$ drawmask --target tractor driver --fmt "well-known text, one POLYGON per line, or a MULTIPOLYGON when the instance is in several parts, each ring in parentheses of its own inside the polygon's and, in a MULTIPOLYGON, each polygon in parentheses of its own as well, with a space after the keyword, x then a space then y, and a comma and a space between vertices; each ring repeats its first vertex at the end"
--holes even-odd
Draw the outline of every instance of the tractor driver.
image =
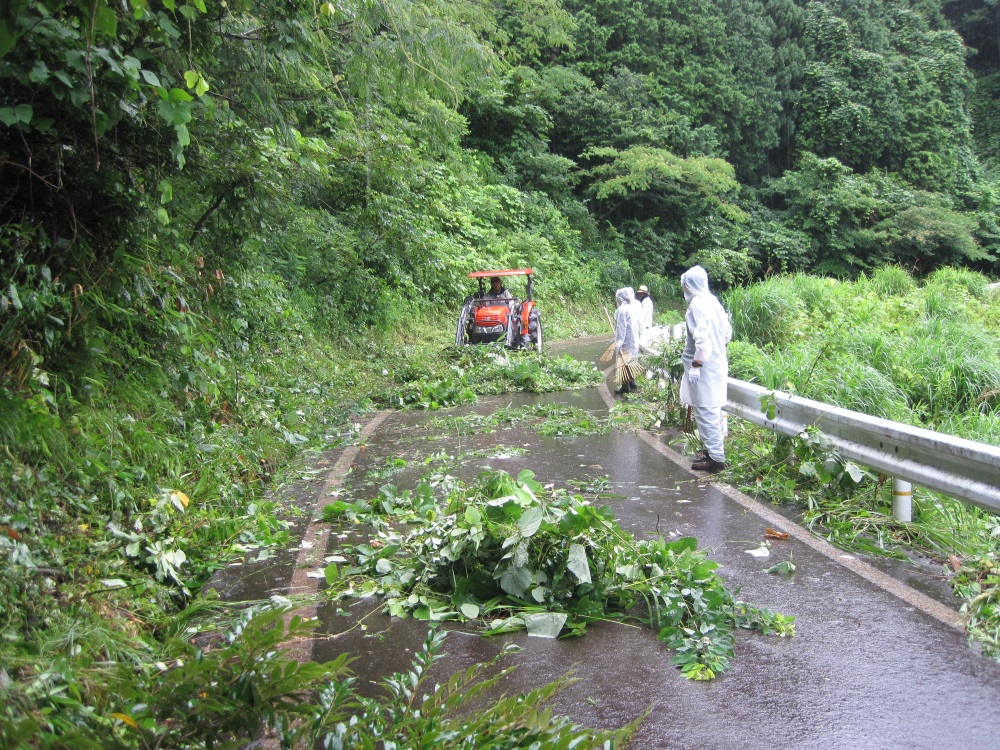
POLYGON ((490 288, 483 296, 484 299, 512 300, 512 294, 503 286, 501 277, 497 276, 491 277, 491 284, 490 288))

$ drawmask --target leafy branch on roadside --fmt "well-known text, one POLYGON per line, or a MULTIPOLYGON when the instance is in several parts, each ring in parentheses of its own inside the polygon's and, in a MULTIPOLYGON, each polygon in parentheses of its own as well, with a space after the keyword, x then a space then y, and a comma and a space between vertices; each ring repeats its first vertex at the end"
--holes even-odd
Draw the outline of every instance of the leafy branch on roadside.
MULTIPOLYGON (((373 539, 342 553, 354 563, 328 569, 332 580, 363 577, 351 586, 384 596, 390 615, 434 621, 453 620, 476 621, 490 634, 523 629, 535 636, 583 635, 592 622, 639 622, 650 626, 675 653, 674 661, 690 679, 709 679, 726 670, 733 653, 733 631, 742 627, 783 636, 794 634, 794 619, 738 601, 714 571, 717 565, 696 549, 696 539, 638 540, 618 525, 609 506, 596 507, 578 495, 543 488, 526 469, 516 479, 502 471, 486 472, 469 488, 453 477, 423 480, 412 492, 385 488, 374 501, 340 502, 326 506, 326 520, 348 519, 372 525, 373 539)), ((343 596, 344 587, 334 587, 332 595, 343 596)))

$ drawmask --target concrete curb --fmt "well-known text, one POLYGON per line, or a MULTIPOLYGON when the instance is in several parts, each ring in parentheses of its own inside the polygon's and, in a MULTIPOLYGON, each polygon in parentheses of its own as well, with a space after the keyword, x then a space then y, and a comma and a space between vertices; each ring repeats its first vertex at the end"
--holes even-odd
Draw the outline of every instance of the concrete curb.
MULTIPOLYGON (((308 576, 307 566, 314 559, 316 542, 321 532, 331 527, 320 519, 320 515, 332 491, 342 487, 350 469, 361 449, 357 444, 346 448, 328 473, 316 497, 305 533, 302 539, 303 545, 295 561, 291 580, 288 587, 289 594, 313 594, 319 591, 321 579, 308 576)), ((306 662, 311 660, 312 639, 299 638, 288 643, 287 654, 298 662, 306 662)), ((384 411, 378 413, 368 421, 359 433, 359 437, 362 441, 370 437, 378 429, 391 412, 384 411)), ((292 617, 315 618, 317 613, 317 604, 311 604, 293 609, 285 618, 286 627, 292 617)))

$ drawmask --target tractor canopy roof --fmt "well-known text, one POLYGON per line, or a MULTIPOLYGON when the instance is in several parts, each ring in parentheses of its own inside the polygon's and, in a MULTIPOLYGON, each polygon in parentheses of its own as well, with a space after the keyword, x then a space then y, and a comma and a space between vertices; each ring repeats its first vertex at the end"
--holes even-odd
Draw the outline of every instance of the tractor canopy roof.
POLYGON ((533 269, 527 268, 525 269, 491 270, 489 271, 477 271, 467 274, 471 278, 487 278, 496 276, 500 277, 505 276, 511 276, 524 275, 529 276, 534 273, 533 269))

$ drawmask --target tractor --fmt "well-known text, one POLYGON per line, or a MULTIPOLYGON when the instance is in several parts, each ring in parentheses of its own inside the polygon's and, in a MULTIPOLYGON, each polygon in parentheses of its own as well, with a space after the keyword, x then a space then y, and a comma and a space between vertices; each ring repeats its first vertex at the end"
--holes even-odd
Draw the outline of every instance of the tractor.
POLYGON ((523 269, 480 271, 469 273, 469 277, 478 280, 478 291, 465 299, 459 316, 456 334, 456 346, 502 341, 508 349, 533 349, 542 352, 543 338, 540 314, 533 299, 533 269, 523 269), (526 291, 523 300, 519 300, 504 288, 497 290, 504 278, 522 276, 526 278, 526 291), (495 282, 487 286, 486 279, 495 282))

